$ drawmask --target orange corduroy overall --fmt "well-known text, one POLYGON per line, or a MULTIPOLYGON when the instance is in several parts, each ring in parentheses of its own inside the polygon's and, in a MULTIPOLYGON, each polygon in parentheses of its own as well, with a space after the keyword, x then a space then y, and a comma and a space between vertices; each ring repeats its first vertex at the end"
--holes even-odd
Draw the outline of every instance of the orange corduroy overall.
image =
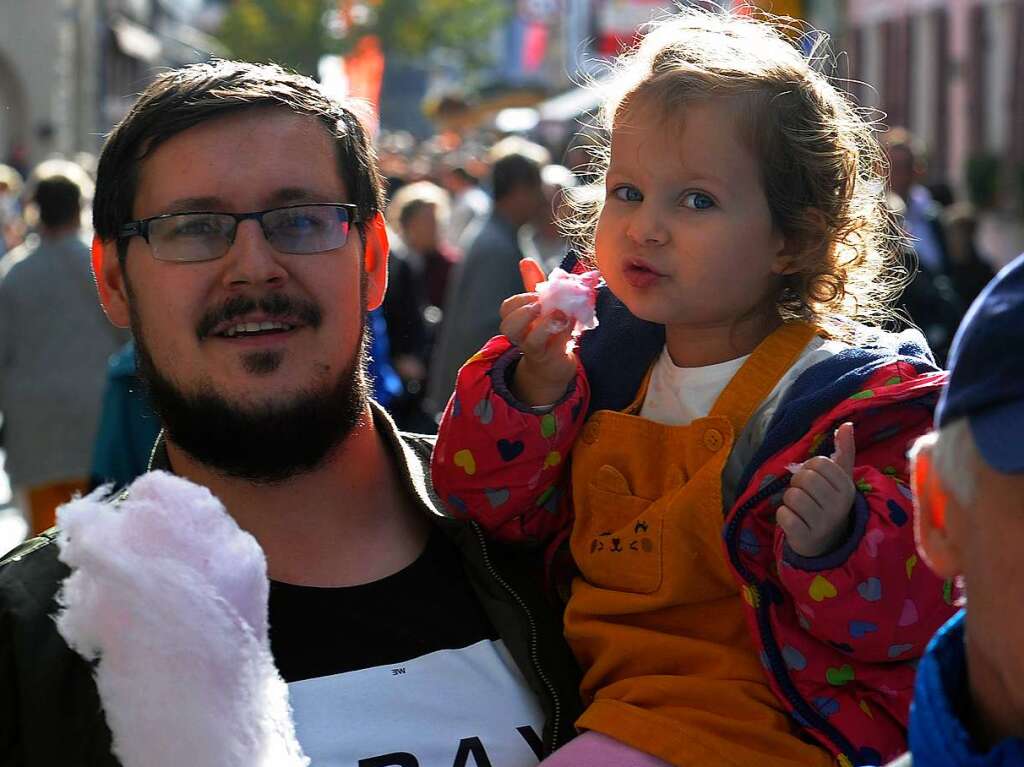
POLYGON ((572 487, 576 516, 570 544, 581 575, 575 579, 565 618, 566 636, 585 672, 581 691, 588 706, 576 726, 605 734, 681 767, 815 767, 833 764, 828 752, 801 739, 768 684, 723 545, 722 473, 737 434, 813 337, 815 329, 801 322, 782 325, 758 346, 718 398, 709 415, 684 426, 667 426, 639 417, 647 383, 626 411, 598 411, 589 418, 572 452, 572 487))

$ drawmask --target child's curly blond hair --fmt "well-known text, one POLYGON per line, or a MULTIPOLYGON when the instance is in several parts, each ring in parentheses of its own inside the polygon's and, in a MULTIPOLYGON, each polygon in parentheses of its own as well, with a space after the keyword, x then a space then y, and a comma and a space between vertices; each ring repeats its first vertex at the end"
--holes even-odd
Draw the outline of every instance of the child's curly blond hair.
MULTIPOLYGON (((613 65, 612 77, 601 85, 607 95, 599 114, 601 126, 609 136, 633 104, 654 105, 670 118, 695 101, 723 98, 734 102, 745 119, 741 128, 759 160, 762 180, 773 222, 786 238, 795 271, 785 277, 776 305, 782 318, 811 320, 833 337, 852 339, 858 335, 857 324, 881 325, 895 318, 890 305, 906 283, 907 274, 899 257, 897 230, 885 198, 884 157, 871 126, 848 96, 811 65, 821 60, 822 36, 805 56, 798 46, 809 37, 790 19, 680 8, 675 14, 652 23, 642 41, 613 65)), ((567 233, 586 259, 593 259, 594 230, 602 207, 610 149, 607 139, 597 149, 592 170, 597 181, 575 196, 575 215, 566 225, 567 233)))

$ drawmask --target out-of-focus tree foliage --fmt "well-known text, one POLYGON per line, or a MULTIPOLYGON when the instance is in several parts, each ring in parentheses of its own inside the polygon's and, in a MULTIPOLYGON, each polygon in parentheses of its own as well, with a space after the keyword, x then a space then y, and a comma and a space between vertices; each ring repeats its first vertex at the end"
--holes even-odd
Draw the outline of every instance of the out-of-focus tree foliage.
POLYGON ((217 35, 235 58, 260 62, 273 61, 315 77, 320 56, 329 53, 340 53, 343 49, 342 43, 331 36, 325 23, 325 0, 234 0, 225 16, 217 35))
POLYGON ((386 50, 412 57, 422 56, 433 48, 446 48, 458 51, 463 55, 469 68, 484 63, 489 59, 488 42, 492 31, 509 16, 509 4, 500 0, 381 0, 376 9, 376 29, 386 50))
POLYGON ((386 55, 419 58, 437 47, 459 51, 470 68, 485 62, 486 41, 496 26, 508 16, 508 4, 502 0, 368 0, 340 5, 348 6, 347 23, 341 22, 337 0, 234 0, 225 16, 217 36, 236 58, 254 61, 274 61, 309 75, 316 75, 319 57, 326 54, 344 54, 365 34, 378 34, 386 55))

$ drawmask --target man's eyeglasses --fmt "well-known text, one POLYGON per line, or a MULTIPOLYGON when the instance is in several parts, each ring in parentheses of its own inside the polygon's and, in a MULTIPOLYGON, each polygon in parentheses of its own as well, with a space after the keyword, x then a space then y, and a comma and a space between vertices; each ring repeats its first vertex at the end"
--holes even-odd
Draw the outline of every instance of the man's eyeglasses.
POLYGON ((225 255, 233 243, 240 222, 249 219, 258 221, 268 243, 278 252, 292 254, 307 254, 320 253, 341 247, 346 243, 351 225, 359 222, 358 207, 352 204, 316 203, 286 206, 248 213, 198 212, 166 214, 127 223, 119 229, 119 238, 143 237, 149 245, 153 257, 161 261, 194 262, 218 259, 225 255))

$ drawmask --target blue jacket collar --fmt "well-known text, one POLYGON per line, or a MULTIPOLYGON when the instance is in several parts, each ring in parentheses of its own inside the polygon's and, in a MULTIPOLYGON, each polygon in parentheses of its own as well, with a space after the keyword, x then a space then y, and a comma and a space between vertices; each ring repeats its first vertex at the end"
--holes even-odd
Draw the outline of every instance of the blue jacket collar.
POLYGON ((934 637, 919 664, 916 680, 914 701, 911 707, 909 743, 915 767, 1024 767, 1024 741, 1015 737, 1003 741, 987 752, 980 754, 957 715, 955 702, 967 693, 966 657, 964 643, 964 625, 965 611, 960 611, 934 637))

